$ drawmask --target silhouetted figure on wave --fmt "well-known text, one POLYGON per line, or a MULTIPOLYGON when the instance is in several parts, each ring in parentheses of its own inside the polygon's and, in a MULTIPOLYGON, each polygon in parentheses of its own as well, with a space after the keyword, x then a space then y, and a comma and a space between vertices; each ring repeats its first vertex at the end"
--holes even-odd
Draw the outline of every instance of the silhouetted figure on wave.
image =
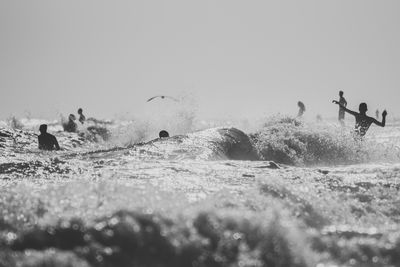
POLYGON ((302 116, 304 113, 306 109, 304 103, 300 101, 299 100, 297 104, 299 108, 299 111, 297 117, 302 117, 302 116))
POLYGON ((169 137, 169 133, 167 131, 163 130, 159 132, 159 138, 164 138, 169 137))
POLYGON ((375 113, 376 119, 379 120, 379 110, 377 109, 375 113))
POLYGON ((365 135, 369 128, 372 123, 374 123, 379 126, 384 127, 385 125, 387 113, 385 109, 382 113, 382 122, 380 122, 373 118, 366 115, 367 108, 367 104, 362 102, 359 106, 359 113, 356 112, 348 109, 340 104, 338 101, 334 100, 333 99, 333 103, 337 104, 346 112, 354 116, 355 116, 356 121, 355 126, 355 131, 358 136, 362 137, 365 135))
POLYGON ((57 140, 55 136, 51 134, 47 133, 47 126, 46 124, 42 124, 39 129, 41 133, 38 137, 38 139, 39 149, 44 150, 60 150, 60 148, 57 140))
POLYGON ((83 111, 81 107, 80 109, 79 107, 78 112, 79 117, 79 121, 81 124, 85 124, 84 123, 86 119, 87 118, 83 115, 83 111))
POLYGON ((63 125, 64 131, 71 132, 76 132, 77 130, 77 124, 75 122, 76 118, 75 115, 71 114, 70 113, 68 123, 64 124, 63 125))
POLYGON ((338 103, 339 101, 340 107, 339 105, 339 110, 338 119, 341 124, 344 125, 345 111, 341 106, 346 107, 347 107, 347 102, 345 98, 343 96, 343 91, 339 91, 339 98, 340 96, 338 103))

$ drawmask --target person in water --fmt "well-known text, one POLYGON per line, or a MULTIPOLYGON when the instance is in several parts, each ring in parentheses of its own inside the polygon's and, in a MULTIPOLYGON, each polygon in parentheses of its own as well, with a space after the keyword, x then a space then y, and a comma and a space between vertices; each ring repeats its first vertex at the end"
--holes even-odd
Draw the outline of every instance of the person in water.
POLYGON ((333 99, 333 103, 337 104, 346 112, 354 116, 355 116, 356 121, 355 126, 355 132, 358 136, 362 137, 365 135, 369 128, 372 123, 374 123, 379 126, 383 127, 385 126, 387 113, 385 109, 382 113, 382 123, 377 120, 373 118, 366 115, 367 108, 367 104, 362 102, 359 106, 359 113, 356 112, 348 109, 337 101, 333 99))
POLYGON ((305 110, 305 106, 303 102, 299 101, 298 100, 297 106, 298 104, 299 110, 297 117, 301 117, 304 113, 306 109, 305 110))
POLYGON ((169 137, 169 133, 167 131, 163 130, 159 132, 159 138, 165 138, 169 137))
MULTIPOLYGON (((344 125, 345 111, 344 109, 339 106, 339 110, 338 119, 341 124, 344 125)), ((345 98, 343 96, 343 91, 339 91, 339 98, 340 96, 338 103, 339 101, 340 105, 345 107, 347 106, 347 102, 345 98)))
POLYGON ((60 147, 56 138, 54 135, 47 133, 47 126, 46 124, 42 124, 41 126, 40 124, 39 130, 41 133, 38 137, 38 139, 39 149, 44 150, 60 150, 60 147))
POLYGON ((69 119, 68 123, 67 123, 63 125, 64 129, 64 131, 71 132, 76 132, 77 130, 77 124, 75 122, 76 119, 75 115, 71 114, 69 115, 69 119))
POLYGON ((79 118, 79 122, 82 124, 84 124, 84 123, 86 119, 84 115, 83 116, 83 112, 82 108, 79 108, 78 111, 79 118))

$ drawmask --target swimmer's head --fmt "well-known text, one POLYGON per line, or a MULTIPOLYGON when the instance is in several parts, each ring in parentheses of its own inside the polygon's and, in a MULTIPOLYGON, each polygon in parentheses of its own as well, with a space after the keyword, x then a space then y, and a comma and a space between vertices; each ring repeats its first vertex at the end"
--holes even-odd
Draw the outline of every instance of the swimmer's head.
POLYGON ((41 126, 40 124, 39 131, 43 134, 47 132, 47 124, 42 124, 41 126))
POLYGON ((339 91, 339 96, 342 97, 343 95, 343 91, 339 91))
POLYGON ((78 110, 78 114, 82 114, 83 111, 82 108, 79 108, 78 110))
POLYGON ((169 133, 167 131, 163 130, 159 132, 159 136, 160 138, 164 138, 169 137, 169 133))
POLYGON ((72 121, 76 120, 76 118, 74 114, 70 114, 69 116, 69 120, 73 120, 72 121))
POLYGON ((362 113, 365 113, 368 109, 367 108, 367 104, 363 102, 364 103, 360 103, 359 107, 359 111, 362 113))

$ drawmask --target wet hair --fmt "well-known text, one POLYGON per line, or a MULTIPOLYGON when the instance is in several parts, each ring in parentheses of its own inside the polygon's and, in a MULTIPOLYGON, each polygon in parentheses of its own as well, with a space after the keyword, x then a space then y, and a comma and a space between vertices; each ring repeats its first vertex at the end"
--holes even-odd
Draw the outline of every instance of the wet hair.
POLYGON ((82 113, 83 112, 82 108, 79 108, 78 110, 78 114, 82 113))
POLYGON ((343 95, 343 91, 339 91, 339 95, 342 96, 343 95))
POLYGON ((360 103, 359 107, 359 111, 361 112, 365 112, 369 109, 367 109, 367 104, 363 102, 364 103, 360 103))
POLYGON ((42 124, 41 126, 40 124, 39 131, 42 133, 46 133, 47 131, 47 124, 42 124))
POLYGON ((162 138, 169 137, 169 133, 167 131, 163 130, 159 132, 159 137, 162 138))
POLYGON ((76 118, 74 114, 70 114, 69 117, 70 120, 76 120, 76 118))

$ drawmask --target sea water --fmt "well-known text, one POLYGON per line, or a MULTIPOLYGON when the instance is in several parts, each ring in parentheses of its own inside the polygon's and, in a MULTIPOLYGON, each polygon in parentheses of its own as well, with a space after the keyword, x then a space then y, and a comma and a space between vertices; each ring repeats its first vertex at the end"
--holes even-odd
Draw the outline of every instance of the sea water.
POLYGON ((336 122, 308 122, 288 117, 274 116, 246 129, 245 124, 205 122, 198 123, 197 127, 176 127, 168 139, 157 139, 155 128, 145 122, 121 120, 104 123, 98 121, 89 125, 107 130, 109 134, 103 136, 101 131, 87 131, 87 125, 80 127, 80 133, 65 133, 58 122, 49 122, 49 131, 58 138, 62 151, 40 151, 37 147, 37 129, 42 120, 27 119, 17 122, 0 122, 0 266, 347 266, 400 266, 400 126, 394 122, 383 128, 372 126, 364 140, 360 141, 352 135, 351 126, 340 127, 336 122))

